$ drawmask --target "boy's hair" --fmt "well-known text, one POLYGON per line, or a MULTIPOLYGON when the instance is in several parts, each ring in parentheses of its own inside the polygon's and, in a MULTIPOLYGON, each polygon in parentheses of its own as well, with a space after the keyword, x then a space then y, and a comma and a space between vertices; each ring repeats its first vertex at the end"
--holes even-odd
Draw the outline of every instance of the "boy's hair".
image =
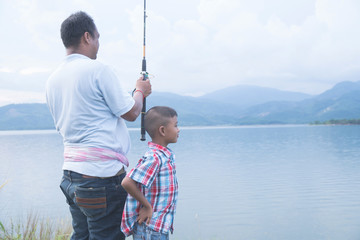
POLYGON ((95 24, 93 20, 87 13, 80 11, 75 13, 74 13, 64 20, 61 26, 61 30, 60 30, 63 43, 66 48, 71 47, 76 47, 79 45, 81 37, 83 36, 85 32, 89 32, 92 37, 96 36, 95 35, 96 28, 95 24))
POLYGON ((156 132, 161 126, 165 126, 169 123, 170 119, 176 116, 178 116, 176 111, 173 109, 169 107, 163 106, 155 106, 148 110, 146 114, 145 115, 144 123, 146 132, 150 135, 151 138, 153 138, 156 132))

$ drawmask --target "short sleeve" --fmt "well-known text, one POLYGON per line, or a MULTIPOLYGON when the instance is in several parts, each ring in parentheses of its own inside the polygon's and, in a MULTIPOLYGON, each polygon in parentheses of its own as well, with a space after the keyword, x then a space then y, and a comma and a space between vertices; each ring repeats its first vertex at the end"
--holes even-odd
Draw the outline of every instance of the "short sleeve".
POLYGON ((152 184, 155 178, 158 174, 160 167, 160 163, 159 158, 155 155, 151 156, 144 156, 139 162, 136 167, 129 172, 128 177, 129 177, 135 181, 142 184, 143 185, 147 188, 149 188, 152 184))
POLYGON ((112 112, 115 116, 119 117, 131 110, 135 103, 134 99, 133 99, 129 93, 124 90, 121 84, 120 80, 113 69, 108 66, 104 66, 104 68, 97 77, 98 85, 101 92, 106 103, 112 112))

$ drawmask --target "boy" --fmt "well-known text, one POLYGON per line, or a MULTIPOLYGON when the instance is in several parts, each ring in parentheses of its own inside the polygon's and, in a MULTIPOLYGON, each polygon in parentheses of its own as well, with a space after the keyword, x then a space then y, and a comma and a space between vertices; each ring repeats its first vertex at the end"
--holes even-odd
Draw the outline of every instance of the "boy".
POLYGON ((166 146, 170 143, 176 143, 178 138, 179 130, 177 126, 177 114, 175 110, 168 107, 159 106, 149 109, 145 116, 145 129, 150 136, 152 141, 148 143, 149 149, 139 161, 136 167, 129 172, 122 182, 122 185, 129 194, 124 208, 121 229, 126 236, 133 235, 133 240, 142 239, 169 239, 169 231, 173 233, 173 223, 177 199, 178 190, 178 186, 173 152, 166 146))

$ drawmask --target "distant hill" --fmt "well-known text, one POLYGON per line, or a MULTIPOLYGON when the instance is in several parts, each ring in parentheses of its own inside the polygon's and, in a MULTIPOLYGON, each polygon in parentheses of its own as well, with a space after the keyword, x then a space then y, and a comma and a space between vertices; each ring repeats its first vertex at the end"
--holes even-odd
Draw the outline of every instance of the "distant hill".
MULTIPOLYGON (((201 97, 193 97, 177 95, 178 94, 154 92, 147 100, 147 108, 157 105, 164 105, 172 107, 176 109, 179 115, 179 122, 180 126, 191 126, 230 125, 253 124, 298 124, 309 123, 317 121, 327 121, 333 119, 360 119, 360 82, 341 82, 322 94, 315 96, 294 92, 287 92, 274 89, 249 86, 237 86, 217 91, 201 97)), ((12 104, 0 108, 0 130, 46 129, 54 129, 53 121, 47 108, 46 104, 12 104)), ((140 127, 139 118, 135 123, 127 122, 128 127, 140 127)))
POLYGON ((343 82, 336 85, 331 89, 319 95, 299 102, 279 101, 265 103, 248 108, 239 115, 239 124, 249 124, 258 123, 263 124, 286 123, 307 123, 317 121, 324 121, 332 119, 355 119, 360 118, 360 82, 343 82))
POLYGON ((3 107, 0 107, 0 130, 22 130, 45 129, 53 129, 54 127, 53 121, 49 111, 46 104, 41 104, 38 103, 34 104, 15 104, 7 105, 3 107))
POLYGON ((209 99, 217 101, 222 103, 235 104, 243 108, 247 108, 256 105, 261 104, 272 101, 299 101, 307 99, 313 97, 312 95, 296 92, 287 91, 283 91, 276 89, 263 87, 243 85, 236 86, 230 87, 213 92, 200 97, 200 99, 209 99))
POLYGON ((360 81, 357 82, 345 81, 337 84, 332 88, 317 96, 316 95, 316 99, 321 100, 335 100, 342 97, 347 94, 351 93, 352 92, 356 92, 360 91, 360 81))
POLYGON ((168 93, 163 93, 155 92, 148 97, 147 103, 148 109, 153 106, 160 106, 158 105, 168 106, 174 108, 178 112, 180 121, 188 126, 203 125, 220 125, 229 124, 234 115, 234 111, 240 111, 241 107, 234 105, 225 104, 214 99, 205 99, 197 97, 182 96, 174 94, 168 93))

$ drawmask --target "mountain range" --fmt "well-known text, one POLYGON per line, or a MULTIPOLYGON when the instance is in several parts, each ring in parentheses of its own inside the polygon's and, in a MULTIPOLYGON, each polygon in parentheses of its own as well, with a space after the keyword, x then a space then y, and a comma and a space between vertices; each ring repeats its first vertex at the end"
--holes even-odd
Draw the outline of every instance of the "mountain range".
MULTIPOLYGON (((164 105, 172 107, 177 110, 179 117, 179 126, 186 126, 240 125, 249 124, 305 124, 317 121, 325 121, 333 119, 360 119, 360 82, 354 82, 346 81, 337 84, 332 88, 318 95, 310 95, 297 92, 281 91, 276 89, 252 86, 247 86, 241 85, 223 89, 198 97, 183 96, 171 93, 159 92, 155 92, 147 98, 147 108, 158 105, 164 105)), ((0 107, 0 130, 48 129, 54 129, 54 125, 46 104, 12 104, 6 106, 0 107)), ((126 124, 130 127, 139 127, 139 120, 126 124)))

